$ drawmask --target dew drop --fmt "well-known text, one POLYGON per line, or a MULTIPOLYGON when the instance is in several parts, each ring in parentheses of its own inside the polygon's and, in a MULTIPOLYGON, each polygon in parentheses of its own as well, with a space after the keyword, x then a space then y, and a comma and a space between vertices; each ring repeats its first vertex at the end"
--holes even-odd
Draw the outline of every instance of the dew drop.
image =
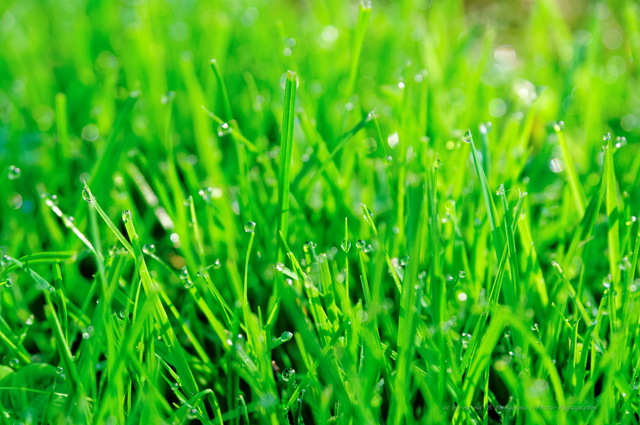
POLYGON ((90 191, 89 191, 86 187, 82 189, 82 197, 84 201, 88 202, 92 202, 94 199, 94 198, 90 191))
POLYGON ((433 165, 435 169, 439 169, 442 163, 443 162, 439 159, 441 158, 436 158, 433 165))
POLYGON ((356 248, 360 250, 363 250, 366 246, 366 242, 363 240, 358 240, 356 243, 356 248))
POLYGON ((15 180, 21 177, 21 169, 15 166, 16 165, 12 165, 9 167, 8 176, 9 180, 15 180))
POLYGON ((58 366, 56 369, 56 371, 58 374, 62 374, 64 372, 64 368, 62 366, 58 366))
POLYGON ((282 373, 282 380, 286 382, 288 382, 291 380, 295 379, 295 370, 290 368, 286 368, 282 373))
POLYGON ((486 123, 481 123, 479 127, 480 132, 485 135, 489 133, 492 127, 492 123, 490 122, 484 122, 486 123))
POLYGON ((465 133, 463 137, 463 141, 466 143, 471 143, 473 138, 470 129, 468 129, 465 133))
POLYGON ((464 279, 466 276, 466 272, 464 270, 460 270, 459 273, 459 277, 460 279, 464 279))
POLYGON ((276 265, 276 270, 280 271, 281 272, 285 269, 285 265, 283 263, 279 262, 276 265))
POLYGON ((10 265, 11 261, 11 260, 9 256, 5 254, 0 258, 0 266, 4 267, 8 267, 10 265))
POLYGON ((168 104, 173 100, 175 96, 175 92, 173 91, 168 91, 167 93, 162 96, 160 102, 164 105, 168 104))
POLYGON ((156 248, 154 244, 145 244, 143 247, 143 253, 148 254, 146 255, 154 254, 156 250, 156 248))
POLYGON ((377 140, 375 139, 370 137, 363 140, 363 142, 362 142, 365 153, 370 154, 376 151, 378 147, 377 140))
POLYGON ((231 133, 232 131, 232 129, 227 122, 226 124, 226 122, 219 125, 217 131, 217 135, 220 137, 222 137, 231 133))
POLYGON ((282 342, 286 342, 292 339, 293 335, 293 333, 289 331, 284 331, 280 337, 280 339, 282 342))
POLYGON ((554 131, 559 132, 563 131, 565 126, 564 121, 558 121, 553 124, 554 131))
POLYGON ((53 194, 46 193, 41 196, 44 200, 46 205, 50 207, 57 206, 58 204, 58 200, 57 195, 53 194))
POLYGON ((349 252, 351 248, 352 244, 350 240, 345 239, 345 240, 342 241, 340 245, 341 249, 345 252, 349 252))
POLYGON ((563 171, 564 170, 564 166, 563 161, 559 158, 554 158, 550 160, 549 165, 550 170, 555 173, 559 173, 563 171))
POLYGON ((248 221, 244 226, 244 231, 248 233, 254 233, 255 227, 256 227, 256 223, 252 221, 248 221))
POLYGON ((217 258, 214 262, 212 267, 216 270, 221 268, 221 261, 218 259, 217 258))
POLYGON ((122 220, 125 224, 126 223, 130 222, 132 218, 132 214, 130 210, 126 210, 122 212, 122 220))

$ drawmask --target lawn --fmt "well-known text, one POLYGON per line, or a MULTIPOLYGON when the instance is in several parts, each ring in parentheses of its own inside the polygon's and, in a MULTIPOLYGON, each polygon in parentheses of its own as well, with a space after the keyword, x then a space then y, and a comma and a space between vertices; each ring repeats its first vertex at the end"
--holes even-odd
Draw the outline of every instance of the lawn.
POLYGON ((350 424, 636 424, 640 419, 640 279, 637 275, 640 242, 640 5, 634 0, 585 1, 397 0, 2 0, 0 12, 0 424, 350 424))

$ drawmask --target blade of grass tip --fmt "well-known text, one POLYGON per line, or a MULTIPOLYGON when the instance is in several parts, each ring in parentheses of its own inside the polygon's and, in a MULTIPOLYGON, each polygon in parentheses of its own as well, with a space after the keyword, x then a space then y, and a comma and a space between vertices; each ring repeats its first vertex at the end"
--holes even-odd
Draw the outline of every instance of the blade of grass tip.
POLYGON ((223 104, 224 116, 223 118, 227 120, 234 120, 231 107, 229 100, 228 93, 218 65, 216 59, 211 59, 210 64, 213 72, 216 78, 217 83, 220 91, 223 104))
MULTIPOLYGON (((77 259, 77 252, 71 251, 53 251, 49 252, 42 252, 23 256, 17 259, 18 261, 32 265, 71 263, 77 259)), ((10 263, 0 274, 1 277, 19 267, 14 263, 10 263)))
POLYGON ((559 122, 554 124, 553 128, 557 136, 564 162, 566 173, 570 188, 578 214, 578 219, 583 217, 585 210, 585 203, 583 190, 578 178, 573 161, 571 157, 564 131, 564 122, 559 122))
MULTIPOLYGON (((236 150, 238 162, 239 175, 241 191, 239 195, 242 205, 241 211, 245 214, 250 211, 251 204, 249 198, 251 192, 249 180, 247 174, 247 155, 243 144, 236 143, 236 150)), ((238 126, 233 116, 226 86, 221 74, 216 60, 212 59, 210 63, 218 84, 223 102, 224 114, 224 119, 231 123, 231 126, 237 130, 238 126)), ((235 141, 238 141, 231 130, 231 134, 235 141)), ((230 123, 223 123, 222 126, 228 127, 230 123)))
POLYGON ((621 282, 620 277, 620 249, 619 232, 620 210, 618 207, 617 188, 613 159, 613 145, 610 134, 605 134, 604 141, 606 142, 605 165, 606 193, 605 205, 608 222, 608 253, 610 270, 612 277, 612 287, 609 291, 609 302, 608 306, 611 314, 611 320, 610 322, 612 334, 614 331, 614 327, 616 326, 617 310, 620 305, 620 295, 616 296, 622 292, 620 286, 621 282))
MULTIPOLYGON (((120 143, 118 137, 128 121, 128 119, 139 97, 139 92, 132 92, 126 100, 120 112, 117 116, 112 128, 106 144, 105 150, 101 153, 100 157, 91 171, 90 181, 94 187, 98 187, 97 192, 98 196, 106 196, 108 192, 107 188, 112 186, 104 183, 110 178, 110 173, 114 171, 121 153, 127 149, 128 142, 120 143)), ((84 218, 85 210, 80 204, 74 214, 77 220, 84 218)))
POLYGON ((96 197, 94 196, 87 183, 85 181, 84 188, 83 197, 88 200, 98 213, 116 237, 123 245, 128 252, 135 258, 135 256, 133 248, 129 242, 124 236, 113 222, 97 202, 96 197))
POLYGON ((504 239, 502 234, 502 230, 497 219, 497 209, 491 194, 486 175, 482 167, 480 158, 479 158, 477 149, 474 143, 472 134, 470 130, 467 130, 463 140, 471 145, 471 152, 473 161, 481 186, 481 190, 488 216, 492 232, 494 235, 496 247, 496 253, 500 256, 504 247, 504 239))
MULTIPOLYGON (((281 233, 286 241, 287 237, 290 199, 290 177, 291 161, 293 141, 293 132, 295 112, 295 105, 297 82, 297 76, 295 72, 287 70, 286 79, 282 124, 280 148, 280 159, 278 187, 278 196, 279 218, 277 233, 281 233)), ((279 243, 278 256, 278 260, 282 261, 284 253, 281 245, 279 243)))
POLYGON ((370 0, 362 0, 360 3, 358 18, 355 29, 354 42, 352 54, 352 61, 349 79, 347 96, 349 97, 353 95, 355 91, 360 64, 361 54, 370 17, 372 5, 370 0))

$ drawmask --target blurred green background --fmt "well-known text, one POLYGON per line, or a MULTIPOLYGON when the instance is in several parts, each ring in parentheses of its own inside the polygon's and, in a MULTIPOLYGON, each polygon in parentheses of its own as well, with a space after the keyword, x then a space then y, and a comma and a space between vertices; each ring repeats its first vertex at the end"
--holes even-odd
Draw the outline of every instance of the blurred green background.
MULTIPOLYGON (((140 99, 123 132, 129 147, 156 158, 160 154, 159 139, 167 124, 159 101, 169 90, 177 93, 173 115, 174 140, 179 151, 211 162, 222 161, 230 146, 215 140, 215 124, 201 112, 200 104, 220 112, 220 95, 208 61, 216 57, 229 87, 232 106, 242 131, 260 147, 271 147, 276 141, 284 71, 291 68, 300 74, 300 103, 324 140, 333 141, 345 130, 344 121, 356 113, 344 109, 356 94, 355 110, 377 110, 385 129, 391 133, 399 118, 392 113, 398 82, 422 75, 429 82, 426 135, 442 146, 465 129, 490 120, 501 137, 496 142, 496 160, 527 161, 549 161, 548 123, 565 120, 580 173, 589 185, 590 159, 598 156, 600 135, 607 130, 631 139, 638 133, 637 57, 639 53, 638 6, 634 1, 589 2, 523 1, 501 2, 423 1, 375 2, 370 24, 364 38, 358 82, 353 91, 348 85, 354 50, 358 3, 354 1, 62 1, 3 0, 0 8, 0 159, 3 169, 16 164, 27 178, 5 186, 2 233, 9 232, 7 201, 15 192, 21 193, 20 221, 26 224, 35 206, 33 182, 46 182, 46 190, 62 196, 79 189, 81 174, 87 172, 101 154, 122 102, 130 91, 140 91, 140 99), (516 149, 508 128, 517 126, 535 102, 536 115, 527 142, 516 149), (66 95, 66 109, 56 108, 56 94, 66 95), (211 144, 219 146, 209 152, 198 151, 211 144), (61 126, 67 140, 60 140, 61 126)), ((215 178, 210 171, 199 176, 203 180, 215 178)), ((234 185, 233 176, 223 176, 234 185)))

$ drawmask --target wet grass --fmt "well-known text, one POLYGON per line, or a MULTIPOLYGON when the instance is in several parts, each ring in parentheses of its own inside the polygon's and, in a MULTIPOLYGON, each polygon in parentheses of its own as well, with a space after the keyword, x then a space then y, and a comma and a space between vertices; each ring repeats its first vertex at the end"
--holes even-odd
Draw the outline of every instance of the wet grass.
POLYGON ((455 1, 182 2, 140 1, 112 2, 8 0, 0 4, 0 340, 0 422, 8 424, 136 424, 140 423, 291 424, 531 423, 536 424, 638 423, 640 356, 638 269, 640 188, 639 114, 640 7, 630 0, 582 4, 577 10, 561 2, 537 0, 523 6, 455 1))

